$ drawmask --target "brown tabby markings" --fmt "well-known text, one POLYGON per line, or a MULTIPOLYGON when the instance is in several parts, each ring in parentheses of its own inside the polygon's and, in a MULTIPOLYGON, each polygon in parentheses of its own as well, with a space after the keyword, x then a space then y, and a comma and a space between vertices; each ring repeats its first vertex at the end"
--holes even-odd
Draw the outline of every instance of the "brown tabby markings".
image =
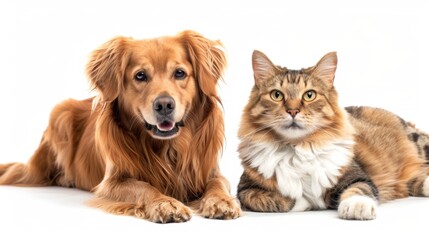
POLYGON ((333 85, 337 61, 335 53, 326 54, 315 67, 299 70, 290 70, 276 66, 261 52, 255 51, 253 55, 253 64, 255 83, 248 103, 243 112, 239 135, 240 140, 239 151, 244 171, 239 183, 237 194, 243 209, 264 212, 284 212, 294 210, 298 211, 323 208, 338 208, 340 218, 368 220, 376 218, 376 199, 381 202, 409 196, 429 196, 428 162, 429 156, 429 136, 395 115, 384 110, 366 107, 348 107, 346 112, 339 107, 337 94, 333 85), (304 96, 311 89, 318 94, 310 101, 306 101, 304 96), (320 196, 325 204, 320 203, 320 196), (329 178, 329 182, 321 181, 329 178), (349 145, 350 139, 353 144, 349 145))
POLYGON ((376 199, 378 198, 378 191, 376 187, 369 177, 354 160, 348 167, 343 169, 344 171, 342 175, 339 179, 337 185, 332 188, 328 190, 325 196, 325 201, 327 204, 327 208, 333 209, 337 208, 341 200, 343 200, 354 195, 370 196, 371 198, 376 199), (340 199, 340 194, 341 196, 342 199, 340 199), (343 190, 347 189, 347 191, 343 190))
POLYGON ((393 114, 381 109, 377 109, 366 107, 350 107, 346 109, 351 113, 350 120, 358 133, 355 138, 356 143, 355 150, 355 155, 359 160, 364 170, 370 175, 372 180, 377 186, 380 193, 380 200, 381 202, 409 196, 409 194, 418 196, 422 196, 422 188, 416 190, 410 191, 410 187, 413 189, 415 184, 421 184, 427 177, 427 168, 424 164, 424 160, 419 155, 417 149, 416 144, 409 140, 407 132, 410 127, 403 124, 403 120, 393 114), (409 186, 411 181, 416 183, 409 186))
POLYGON ((239 186, 238 187, 238 192, 240 192, 240 196, 244 198, 242 202, 252 202, 256 203, 252 206, 242 205, 243 210, 251 210, 261 212, 280 212, 287 211, 292 208, 295 204, 295 200, 282 196, 276 189, 277 182, 274 178, 268 179, 263 179, 261 175, 258 172, 251 168, 247 168, 241 177, 239 186), (260 180, 257 182, 253 181, 256 179, 260 180))
POLYGON ((429 134, 423 132, 416 128, 414 124, 410 123, 405 123, 407 133, 410 140, 413 141, 416 146, 418 150, 418 153, 421 158, 426 159, 426 164, 429 164, 429 134))

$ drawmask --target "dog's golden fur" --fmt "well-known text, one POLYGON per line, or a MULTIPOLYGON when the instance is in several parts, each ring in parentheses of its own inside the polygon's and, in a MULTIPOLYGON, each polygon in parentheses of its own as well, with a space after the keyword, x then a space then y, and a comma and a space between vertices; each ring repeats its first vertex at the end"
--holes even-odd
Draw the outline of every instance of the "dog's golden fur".
POLYGON ((120 37, 112 39, 93 52, 86 69, 91 83, 99 93, 98 97, 81 101, 71 100, 64 101, 53 109, 48 126, 37 150, 27 164, 16 163, 0 165, 0 184, 31 186, 55 185, 78 188, 95 192, 96 198, 90 203, 111 213, 131 215, 157 222, 180 222, 189 220, 192 212, 187 205, 191 205, 201 215, 210 218, 231 219, 240 216, 240 206, 230 194, 227 180, 221 175, 218 165, 218 159, 224 140, 223 116, 219 106, 220 102, 216 87, 226 65, 226 59, 220 42, 210 40, 192 31, 185 31, 175 36, 143 40, 120 37), (159 122, 154 103, 161 95, 173 100, 174 110, 170 122, 159 122), (151 128, 161 128, 163 135, 159 135, 151 128))

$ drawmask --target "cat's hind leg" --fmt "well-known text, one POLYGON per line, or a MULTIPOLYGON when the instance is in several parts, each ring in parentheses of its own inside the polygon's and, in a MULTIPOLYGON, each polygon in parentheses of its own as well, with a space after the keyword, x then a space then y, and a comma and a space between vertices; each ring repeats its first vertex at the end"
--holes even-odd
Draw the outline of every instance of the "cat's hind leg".
POLYGON ((424 196, 429 197, 429 176, 427 177, 426 178, 423 185, 423 191, 422 191, 424 196))
POLYGON ((423 173, 416 177, 410 180, 407 185, 408 185, 408 191, 410 196, 423 197, 429 197, 429 167, 425 167, 426 173, 423 173))
POLYGON ((413 125, 415 124, 407 123, 406 130, 408 135, 408 139, 412 142, 417 150, 419 157, 424 160, 421 166, 420 163, 418 169, 413 171, 413 175, 415 175, 412 179, 408 181, 407 186, 408 184, 408 191, 410 196, 424 196, 429 197, 429 134, 420 130, 413 125))

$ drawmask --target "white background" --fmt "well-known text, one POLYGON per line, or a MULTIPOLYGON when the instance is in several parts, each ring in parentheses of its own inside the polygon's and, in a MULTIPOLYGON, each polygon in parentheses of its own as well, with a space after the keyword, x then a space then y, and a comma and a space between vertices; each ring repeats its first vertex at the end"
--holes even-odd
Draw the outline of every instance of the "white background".
MULTIPOLYGON (((422 129, 429 132, 428 96, 429 40, 429 5, 420 1, 241 1, 155 1, 73 1, 7 1, 0 2, 0 163, 13 162, 26 162, 36 148, 47 123, 50 110, 61 100, 69 98, 83 99, 96 94, 90 91, 84 71, 84 67, 91 51, 114 36, 130 36, 136 39, 172 35, 186 29, 192 29, 212 39, 220 39, 225 46, 230 63, 219 91, 224 105, 227 141, 221 161, 221 170, 231 183, 233 195, 242 170, 236 152, 238 141, 236 135, 242 110, 246 103, 253 83, 251 55, 254 48, 265 52, 274 63, 294 69, 312 66, 327 52, 337 51, 339 60, 335 82, 342 106, 363 105, 386 108, 415 123, 422 129)), ((334 211, 279 214, 263 214, 247 213, 240 219, 233 221, 208 220, 195 216, 190 222, 182 224, 158 225, 133 218, 110 215, 85 205, 91 194, 77 190, 58 188, 26 188, 0 187, 0 239, 19 239, 24 236, 40 239, 66 238, 71 239, 90 235, 99 238, 145 238, 149 236, 184 238, 223 238, 234 232, 237 237, 263 237, 275 234, 283 238, 302 237, 342 238, 381 237, 427 237, 427 225, 429 218, 429 199, 411 198, 391 202, 380 206, 377 220, 368 222, 344 221, 337 218, 334 211)))

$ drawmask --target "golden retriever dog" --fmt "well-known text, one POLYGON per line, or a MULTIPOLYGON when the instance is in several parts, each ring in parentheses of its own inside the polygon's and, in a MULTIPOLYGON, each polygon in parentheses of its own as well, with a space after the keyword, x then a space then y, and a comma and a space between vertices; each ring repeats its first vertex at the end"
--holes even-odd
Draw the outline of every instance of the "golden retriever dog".
POLYGON ((0 185, 45 186, 52 185, 77 188, 94 192, 97 197, 89 204, 115 214, 130 215, 160 223, 189 221, 193 211, 207 218, 224 219, 235 219, 241 215, 240 205, 229 192, 229 182, 221 175, 218 163, 224 140, 223 114, 219 106, 221 102, 217 92, 217 82, 222 76, 226 63, 226 58, 219 41, 210 40, 193 31, 185 31, 175 36, 140 40, 122 37, 112 39, 93 52, 87 65, 87 74, 92 85, 99 94, 95 98, 79 101, 70 99, 59 104, 51 112, 49 123, 38 148, 27 164, 15 163, 0 165, 0 185))

